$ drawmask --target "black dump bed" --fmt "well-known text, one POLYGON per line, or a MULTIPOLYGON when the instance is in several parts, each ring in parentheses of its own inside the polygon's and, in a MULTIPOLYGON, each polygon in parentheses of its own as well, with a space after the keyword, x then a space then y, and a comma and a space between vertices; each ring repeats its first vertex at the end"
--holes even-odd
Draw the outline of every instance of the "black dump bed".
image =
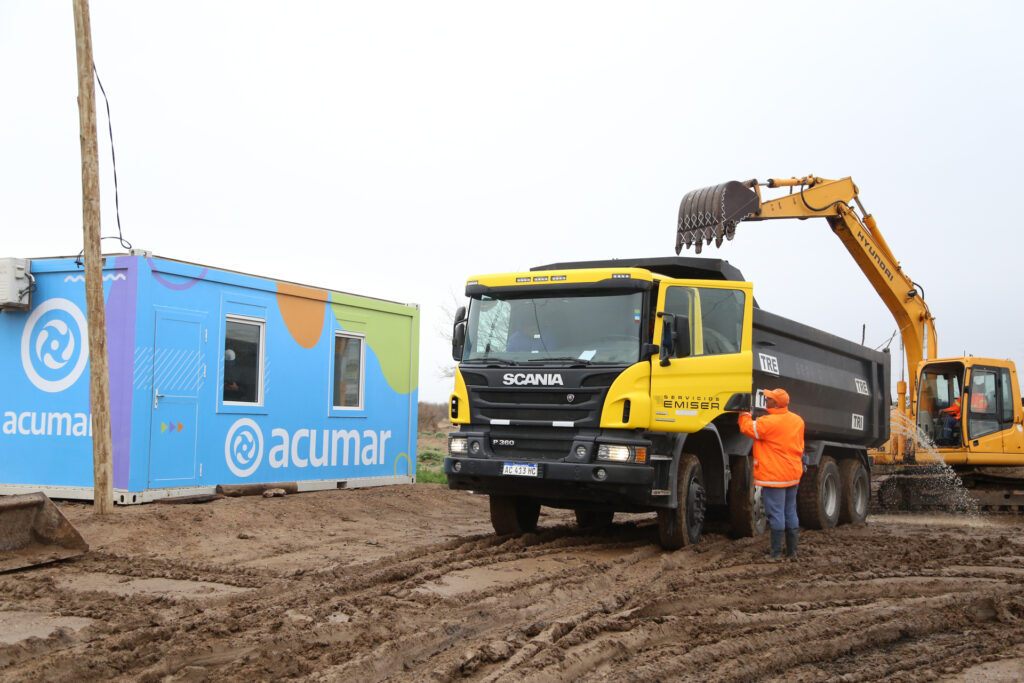
MULTIPOLYGON (((791 409, 806 421, 805 439, 836 442, 870 448, 884 444, 889 438, 889 413, 890 361, 888 353, 878 352, 842 338, 768 312, 758 307, 755 300, 753 327, 753 390, 783 388, 791 395, 791 409)), ((580 268, 638 267, 673 278, 744 281, 743 274, 726 260, 694 257, 658 257, 558 263, 535 267, 531 270, 551 270, 580 268)))
POLYGON ((754 309, 753 334, 754 390, 783 388, 791 395, 790 409, 805 420, 805 439, 837 442, 871 448, 883 444, 889 437, 889 393, 890 373, 889 354, 871 349, 760 309, 754 309))

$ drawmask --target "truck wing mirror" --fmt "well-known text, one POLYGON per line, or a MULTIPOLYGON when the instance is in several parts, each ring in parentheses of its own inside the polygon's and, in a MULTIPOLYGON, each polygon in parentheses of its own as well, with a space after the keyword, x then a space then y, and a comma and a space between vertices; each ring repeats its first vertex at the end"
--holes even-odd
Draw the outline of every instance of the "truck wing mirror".
POLYGON ((463 355, 466 336, 467 318, 465 306, 461 306, 456 310, 453 322, 452 343, 452 358, 456 361, 461 361, 463 355))
POLYGON ((660 366, 668 366, 672 357, 688 357, 691 353, 689 329, 689 317, 685 316, 664 312, 657 315, 663 318, 662 336, 659 353, 660 366))
POLYGON ((691 349, 689 327, 689 320, 687 316, 675 316, 672 322, 673 338, 674 336, 673 345, 674 355, 677 357, 687 357, 691 355, 691 349))
POLYGON ((461 361, 463 355, 466 337, 466 323, 463 321, 455 324, 453 329, 452 344, 452 358, 456 361, 461 361))
POLYGON ((673 329, 672 322, 675 316, 670 313, 659 312, 657 316, 663 318, 663 322, 661 340, 659 348, 659 359, 661 367, 668 366, 673 353, 673 329))

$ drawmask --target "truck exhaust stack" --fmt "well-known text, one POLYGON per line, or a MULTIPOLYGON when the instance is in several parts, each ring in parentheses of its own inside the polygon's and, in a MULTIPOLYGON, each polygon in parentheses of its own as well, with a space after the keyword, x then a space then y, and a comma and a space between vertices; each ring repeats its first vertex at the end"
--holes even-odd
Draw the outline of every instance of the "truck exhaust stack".
POLYGON ((694 247, 696 253, 701 253, 703 243, 710 244, 714 240, 716 246, 721 246, 724 239, 733 239, 737 224, 758 210, 760 203, 758 194, 739 181, 732 181, 722 184, 693 190, 684 196, 680 205, 675 249, 677 254, 684 248, 694 247))
POLYGON ((65 559, 83 554, 88 551, 88 544, 45 494, 39 492, 30 494, 0 497, 0 573, 31 566, 65 559))

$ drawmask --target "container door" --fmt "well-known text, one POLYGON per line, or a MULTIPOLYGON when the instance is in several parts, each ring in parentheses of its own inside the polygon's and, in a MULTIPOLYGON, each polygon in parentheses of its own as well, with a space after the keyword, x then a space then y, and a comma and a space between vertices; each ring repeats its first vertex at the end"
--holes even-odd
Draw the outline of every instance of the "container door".
POLYGON ((675 320, 689 337, 689 348, 685 356, 670 358, 667 365, 661 365, 657 356, 652 359, 652 427, 660 431, 696 432, 724 411, 726 404, 733 395, 752 392, 752 285, 744 282, 711 282, 703 280, 682 281, 663 281, 659 297, 658 311, 663 314, 656 323, 655 340, 659 340, 666 320, 675 320))
POLYGON ((201 361, 202 318, 196 314, 164 311, 156 311, 152 393, 152 413, 149 472, 149 488, 156 488, 192 485, 196 479, 197 417, 199 391, 203 383, 204 367, 201 361))

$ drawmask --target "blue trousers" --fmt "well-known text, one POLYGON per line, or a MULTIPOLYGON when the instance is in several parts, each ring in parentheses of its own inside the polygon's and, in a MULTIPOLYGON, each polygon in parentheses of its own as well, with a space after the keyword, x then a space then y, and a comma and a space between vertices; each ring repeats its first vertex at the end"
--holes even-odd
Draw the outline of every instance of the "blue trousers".
POLYGON ((797 515, 797 484, 789 487, 762 487, 761 490, 765 511, 768 518, 770 529, 774 531, 782 531, 786 529, 795 529, 799 527, 799 523, 797 515))

